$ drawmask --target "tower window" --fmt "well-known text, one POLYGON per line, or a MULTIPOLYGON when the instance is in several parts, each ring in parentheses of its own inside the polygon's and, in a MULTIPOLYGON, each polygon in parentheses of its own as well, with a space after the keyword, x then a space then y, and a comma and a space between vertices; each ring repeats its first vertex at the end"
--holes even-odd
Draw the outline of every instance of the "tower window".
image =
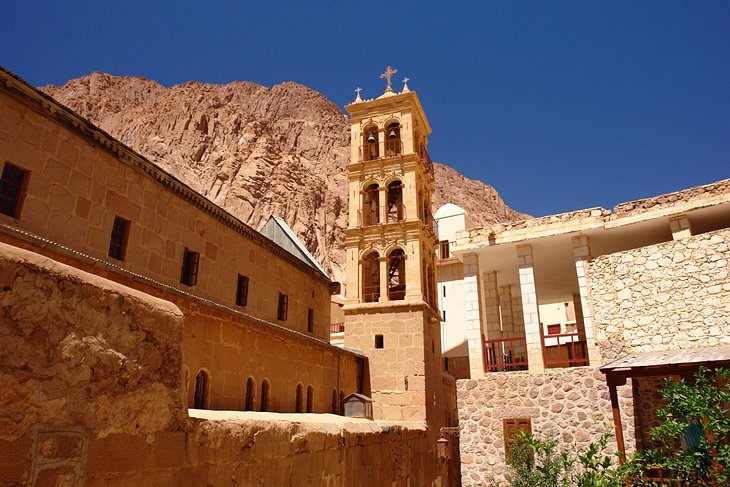
POLYGON ((310 308, 308 310, 308 332, 311 333, 314 331, 314 310, 310 308))
POLYGON ((373 251, 365 256, 362 263, 362 302, 377 302, 380 297, 380 261, 378 252, 373 251))
POLYGON ((109 247, 108 255, 113 258, 119 260, 124 260, 125 256, 129 231, 130 221, 124 219, 116 215, 113 225, 109 247))
POLYGON ((406 291, 405 266, 405 253, 402 249, 399 248, 392 250, 388 257, 388 297, 391 301, 404 299, 406 291))
POLYGON ((386 156, 391 157, 399 155, 402 153, 402 146, 400 134, 400 127, 399 123, 395 122, 389 124, 386 129, 386 136, 387 136, 385 145, 386 147, 386 156))
POLYGON ((183 263, 180 282, 188 286, 193 286, 197 283, 199 259, 199 253, 197 252, 191 251, 185 248, 183 258, 183 263))
POLYGON ((362 156, 364 161, 373 160, 379 158, 379 132, 377 126, 373 125, 370 125, 363 130, 363 144, 362 146, 363 152, 362 156))
POLYGON ((401 181, 392 181, 388 186, 387 192, 388 196, 387 217, 387 222, 396 222, 405 220, 405 207, 403 203, 403 194, 401 181))
POLYGON ((374 347, 377 349, 383 349, 384 347, 384 338, 382 334, 376 334, 374 338, 374 347))
POLYGON ((240 306, 246 306, 247 302, 249 282, 249 277, 239 274, 238 276, 236 296, 236 304, 240 306))
POLYGON ((288 314, 288 295, 279 292, 278 304, 277 315, 277 319, 283 321, 287 320, 288 314))
POLYGON ((27 177, 28 172, 10 163, 6 163, 3 169, 2 175, 0 179, 0 213, 7 215, 11 217, 17 218, 19 214, 22 195, 27 177))

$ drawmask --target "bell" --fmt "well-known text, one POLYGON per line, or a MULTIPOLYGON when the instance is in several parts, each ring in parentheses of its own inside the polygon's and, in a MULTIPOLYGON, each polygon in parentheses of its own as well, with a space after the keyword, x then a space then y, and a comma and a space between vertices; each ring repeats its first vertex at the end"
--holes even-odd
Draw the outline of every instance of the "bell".
POLYGON ((367 139, 367 142, 373 144, 376 140, 373 133, 370 133, 367 139))
POLYGON ((389 134, 389 138, 392 139, 396 138, 397 135, 394 129, 391 129, 390 133, 389 134))

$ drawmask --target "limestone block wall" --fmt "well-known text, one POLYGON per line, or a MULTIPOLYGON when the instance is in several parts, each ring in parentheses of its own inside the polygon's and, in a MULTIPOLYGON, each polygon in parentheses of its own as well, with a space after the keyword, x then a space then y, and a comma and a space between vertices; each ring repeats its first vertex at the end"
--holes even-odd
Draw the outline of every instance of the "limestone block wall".
POLYGON ((597 257, 590 262, 588 275, 598 343, 605 361, 637 351, 680 349, 730 343, 730 279, 727 274, 730 267, 730 230, 725 229, 682 239, 597 257))
POLYGON ((0 409, 0 486, 51 486, 202 486, 225 487, 233 485, 344 486, 444 486, 446 465, 429 454, 434 447, 424 423, 379 423, 326 414, 300 415, 204 411, 189 419, 185 407, 182 358, 183 315, 173 304, 28 251, 0 243, 0 409))
POLYGON ((29 172, 18 218, 0 215, 0 223, 22 229, 100 259, 104 259, 131 271, 227 306, 236 307, 236 293, 239 274, 249 277, 248 303, 239 310, 271 322, 308 334, 308 310, 313 309, 313 336, 328 340, 330 320, 330 294, 326 279, 174 178, 101 132, 58 109, 45 108, 28 96, 0 88, 0 167, 8 162, 29 172), (108 256, 111 233, 116 215, 130 222, 125 259, 118 261, 108 256), (198 277, 195 286, 180 284, 185 249, 199 253, 198 277), (279 293, 288 295, 288 315, 285 321, 276 319, 279 293))
MULTIPOLYGON (((561 449, 572 450, 584 448, 608 429, 613 430, 612 413, 608 389, 604 375, 595 369, 587 367, 563 369, 550 369, 540 374, 530 374, 526 372, 490 373, 479 379, 458 380, 457 385, 460 431, 460 445, 462 486, 484 486, 504 484, 506 471, 503 419, 527 418, 531 420, 533 435, 556 435, 561 449)), ((627 385, 618 388, 625 438, 627 449, 634 445, 634 422, 630 380, 627 385)), ((609 442, 610 451, 616 451, 615 439, 609 442)))

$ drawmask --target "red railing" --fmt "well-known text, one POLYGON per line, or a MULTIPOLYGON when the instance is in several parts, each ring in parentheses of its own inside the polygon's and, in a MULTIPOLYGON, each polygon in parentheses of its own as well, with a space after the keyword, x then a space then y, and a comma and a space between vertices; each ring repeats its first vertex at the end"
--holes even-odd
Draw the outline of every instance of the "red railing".
POLYGON ((545 335, 541 324, 540 328, 542 339, 542 346, 544 365, 547 368, 571 367, 588 365, 589 363, 585 338, 585 333, 577 332, 545 335))
POLYGON ((527 370, 528 366, 526 340, 524 336, 487 340, 482 336, 484 351, 484 368, 485 372, 499 372, 504 371, 527 370))
POLYGON ((345 325, 343 321, 339 323, 334 323, 330 325, 330 333, 344 333, 345 329, 345 325))

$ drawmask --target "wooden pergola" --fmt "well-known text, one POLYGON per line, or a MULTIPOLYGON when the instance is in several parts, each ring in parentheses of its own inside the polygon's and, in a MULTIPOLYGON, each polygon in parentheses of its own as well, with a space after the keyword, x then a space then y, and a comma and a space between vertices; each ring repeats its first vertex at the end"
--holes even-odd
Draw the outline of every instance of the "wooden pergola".
POLYGON ((712 368, 730 367, 730 345, 723 346, 687 349, 632 353, 600 367, 599 370, 605 374, 609 391, 612 408, 618 450, 621 454, 619 460, 622 465, 625 460, 625 448, 622 424, 617 392, 617 387, 625 385, 627 378, 679 376, 685 378, 691 378, 701 366, 712 368))

